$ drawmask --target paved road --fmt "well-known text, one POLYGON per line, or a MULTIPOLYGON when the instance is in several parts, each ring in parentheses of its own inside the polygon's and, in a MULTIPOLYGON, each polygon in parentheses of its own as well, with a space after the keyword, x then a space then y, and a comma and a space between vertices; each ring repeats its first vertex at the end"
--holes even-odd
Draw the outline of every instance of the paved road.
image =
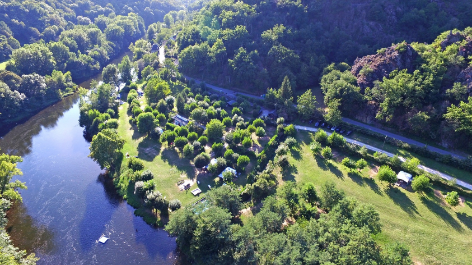
MULTIPOLYGON (((355 125, 378 133, 383 134, 391 138, 393 138, 409 144, 419 146, 424 148, 425 144, 408 138, 403 136, 386 131, 360 122, 358 122, 348 118, 342 118, 343 121, 347 123, 355 125)), ((448 151, 438 148, 432 146, 426 145, 427 149, 431 151, 439 153, 445 155, 450 155, 457 158, 462 159, 467 159, 464 157, 459 155, 452 152, 448 151)))
MULTIPOLYGON (((371 151, 383 153, 390 157, 394 157, 394 154, 385 151, 380 149, 358 141, 347 137, 343 137, 346 139, 346 142, 358 145, 359 146, 364 146, 371 151)), ((442 178, 447 180, 451 180, 455 179, 451 176, 438 171, 419 164, 418 168, 419 168, 433 174, 437 175, 442 178)), ((319 129, 316 128, 303 126, 295 125, 296 130, 302 130, 306 131, 315 132, 319 129)), ((472 190, 472 185, 463 181, 459 180, 456 180, 457 185, 461 186, 470 190, 472 190)), ((399 157, 402 162, 406 161, 406 159, 402 157, 399 157)), ((328 135, 331 135, 331 132, 327 132, 328 135)))

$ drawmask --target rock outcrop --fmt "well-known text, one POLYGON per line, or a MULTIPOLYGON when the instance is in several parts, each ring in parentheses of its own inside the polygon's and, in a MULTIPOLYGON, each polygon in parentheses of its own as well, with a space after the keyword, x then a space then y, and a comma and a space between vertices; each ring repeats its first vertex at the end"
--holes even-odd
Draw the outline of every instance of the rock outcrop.
POLYGON ((414 68, 413 63, 419 54, 407 43, 401 43, 379 51, 377 54, 365 56, 361 58, 357 58, 354 62, 354 64, 351 69, 351 73, 357 78, 357 82, 360 88, 363 90, 367 87, 372 87, 375 80, 381 80, 395 70, 401 70, 406 69, 410 72, 413 72, 414 68))

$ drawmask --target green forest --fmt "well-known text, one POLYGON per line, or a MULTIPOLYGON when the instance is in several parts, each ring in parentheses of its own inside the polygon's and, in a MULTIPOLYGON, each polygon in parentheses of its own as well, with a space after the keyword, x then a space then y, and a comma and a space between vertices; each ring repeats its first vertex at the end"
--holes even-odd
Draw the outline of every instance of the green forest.
MULTIPOLYGON (((338 126, 345 117, 376 126, 381 126, 449 148, 472 149, 472 1, 458 0, 445 2, 422 0, 316 0, 308 1, 204 0, 200 1, 132 0, 5 0, 0 2, 0 127, 11 125, 70 95, 80 94, 80 116, 77 123, 84 128, 83 137, 90 142, 90 156, 111 179, 118 194, 135 208, 135 215, 142 216, 147 223, 165 228, 176 240, 179 251, 188 262, 198 264, 411 264, 449 264, 458 257, 460 265, 471 261, 461 252, 471 244, 467 241, 457 249, 455 245, 470 234, 471 203, 465 201, 472 193, 458 186, 455 178, 447 181, 420 167, 420 160, 414 157, 400 158, 397 154, 387 155, 346 141, 338 129, 303 132, 295 125, 319 120, 338 126), (398 170, 409 171, 414 177, 410 188, 396 187, 398 170), (202 194, 198 197, 176 190, 185 183, 202 194), (212 88, 208 84, 214 84, 226 89, 246 92, 254 97, 243 96, 212 88), (442 250, 430 242, 442 240, 447 232, 452 235, 442 250), (77 85, 99 75, 101 80, 93 80, 87 90, 77 85), (260 119, 263 108, 276 111, 260 119), (159 48, 165 48, 165 61, 160 60, 159 48)), ((6 230, 6 214, 12 203, 22 202, 17 189, 27 188, 23 182, 10 182, 13 176, 22 174, 17 165, 21 157, 0 155, 0 178, 3 187, 0 196, 0 264, 35 264, 37 258, 13 247, 6 230)), ((470 157, 461 161, 470 169, 470 157)), ((436 163, 447 164, 447 158, 436 163)))

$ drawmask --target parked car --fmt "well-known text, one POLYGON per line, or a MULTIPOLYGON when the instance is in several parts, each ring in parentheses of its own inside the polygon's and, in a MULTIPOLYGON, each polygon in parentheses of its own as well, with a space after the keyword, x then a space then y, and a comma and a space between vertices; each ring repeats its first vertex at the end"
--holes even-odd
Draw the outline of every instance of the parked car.
POLYGON ((346 136, 349 136, 352 132, 353 131, 348 131, 346 134, 346 136))
POLYGON ((321 125, 321 127, 324 127, 325 125, 324 121, 321 125))
POLYGON ((342 134, 346 133, 345 132, 344 128, 343 130, 342 128, 339 133, 342 134))
POLYGON ((329 129, 331 129, 331 125, 328 124, 326 128, 329 129))
POLYGON ((336 126, 333 126, 331 129, 331 131, 335 131, 336 130, 336 126))
POLYGON ((335 130, 336 132, 340 132, 340 131, 342 128, 341 127, 337 127, 335 130))
POLYGON ((315 127, 317 127, 321 124, 320 123, 318 120, 315 124, 315 127))
POLYGON ((314 120, 310 120, 309 123, 311 124, 313 121, 314 120))

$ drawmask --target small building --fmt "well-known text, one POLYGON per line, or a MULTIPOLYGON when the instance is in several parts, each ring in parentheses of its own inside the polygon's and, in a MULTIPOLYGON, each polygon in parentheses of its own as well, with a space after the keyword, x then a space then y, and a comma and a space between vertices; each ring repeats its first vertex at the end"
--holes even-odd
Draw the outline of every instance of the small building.
POLYGON ((186 126, 189 122, 190 121, 186 118, 180 115, 175 115, 174 118, 174 124, 180 126, 186 126))
POLYGON ((261 118, 267 118, 274 119, 278 117, 276 110, 272 110, 262 109, 262 113, 260 115, 261 118))
POLYGON ((400 171, 397 175, 397 180, 400 180, 408 184, 411 182, 413 178, 412 175, 406 172, 402 171, 400 171))
POLYGON ((230 167, 227 167, 226 169, 221 172, 218 176, 222 179, 223 179, 223 174, 226 172, 232 172, 235 177, 237 177, 237 171, 234 169, 230 167))

